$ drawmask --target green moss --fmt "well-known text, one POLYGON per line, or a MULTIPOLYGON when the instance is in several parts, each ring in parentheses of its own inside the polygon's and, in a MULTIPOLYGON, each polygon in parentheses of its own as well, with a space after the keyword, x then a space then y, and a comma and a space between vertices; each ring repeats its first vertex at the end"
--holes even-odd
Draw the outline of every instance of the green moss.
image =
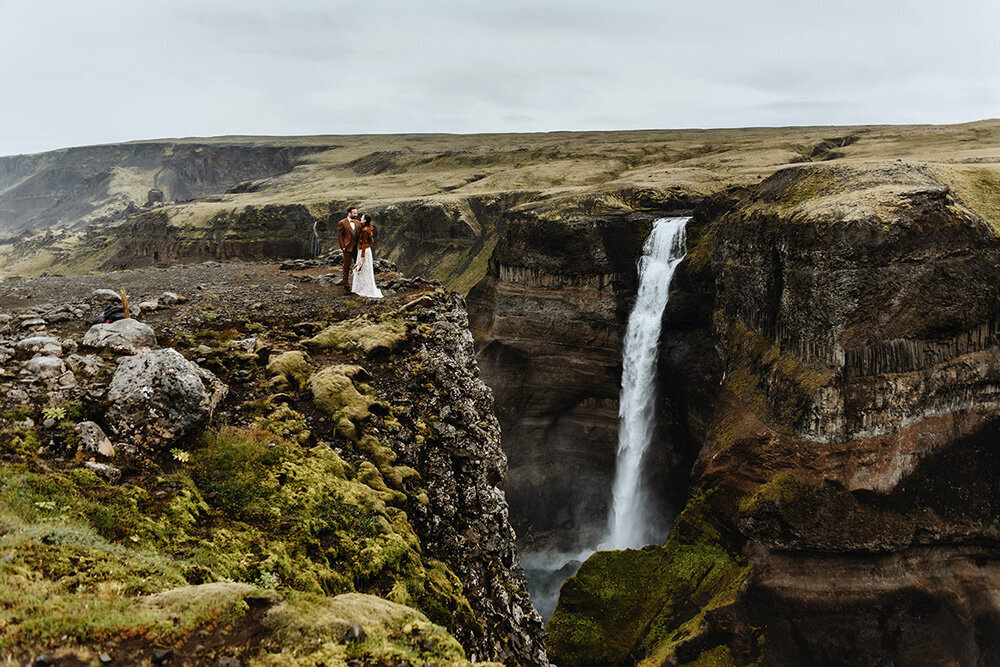
MULTIPOLYGON (((376 466, 368 461, 358 474, 327 446, 307 447, 259 426, 250 429, 222 428, 210 432, 188 449, 192 460, 179 471, 134 485, 109 486, 85 467, 42 474, 29 463, 0 466, 0 555, 13 554, 0 562, 0 647, 43 647, 76 642, 104 642, 139 634, 153 640, 178 641, 206 623, 216 623, 242 610, 235 593, 246 588, 226 588, 229 602, 201 587, 190 604, 147 604, 142 597, 194 583, 226 581, 276 588, 282 595, 298 590, 318 597, 356 591, 415 606, 434 622, 452 627, 476 627, 475 618, 456 577, 440 562, 422 556, 420 542, 403 510, 386 503, 406 503, 406 495, 387 486, 376 466)), ((387 463, 396 483, 413 476, 387 463)), ((183 589, 168 596, 173 602, 186 597, 183 589)))
POLYGON ((948 182, 963 198, 965 203, 971 206, 990 223, 995 234, 1000 235, 1000 173, 994 170, 982 168, 959 170, 948 174, 948 182))
POLYGON ((736 664, 730 650, 727 646, 718 646, 702 653, 693 661, 682 663, 681 667, 735 667, 736 664))
POLYGON ((679 644, 699 632, 707 611, 732 603, 741 584, 749 573, 749 564, 726 543, 718 519, 702 494, 691 497, 665 546, 612 552, 598 552, 587 560, 576 575, 564 584, 557 609, 548 625, 550 655, 556 663, 570 666, 624 664, 637 655, 652 664, 663 664, 674 652, 679 644))
POLYGON ((359 392, 350 378, 358 373, 359 367, 338 365, 324 368, 311 376, 309 382, 315 403, 318 407, 338 420, 345 417, 357 424, 369 416, 373 400, 359 392))
POLYGON ((406 340, 406 331, 404 323, 398 319, 389 319, 376 323, 363 318, 356 318, 333 324, 315 336, 302 342, 307 349, 314 350, 336 349, 343 351, 361 351, 368 356, 395 351, 406 340))
POLYGON ((814 368, 803 363, 795 355, 782 351, 780 347, 768 338, 732 322, 723 329, 728 352, 726 386, 749 406, 757 416, 780 430, 791 433, 800 425, 815 393, 833 379, 833 371, 827 368, 814 368))
POLYGON ((468 664, 461 646, 443 627, 431 623, 427 616, 409 607, 372 596, 352 593, 324 599, 297 598, 290 602, 283 602, 270 611, 264 619, 264 624, 274 635, 272 642, 279 643, 284 649, 265 658, 263 664, 285 665, 296 664, 343 664, 350 659, 362 659, 368 664, 381 664, 407 661, 414 664, 468 664), (356 622, 364 630, 365 638, 358 642, 342 642, 342 638, 356 622))
POLYGON ((739 503, 740 512, 751 512, 758 508, 764 503, 783 504, 793 503, 804 494, 808 492, 808 488, 800 478, 787 471, 783 471, 776 474, 765 483, 760 485, 749 495, 741 499, 739 503))
POLYGON ((7 455, 22 456, 33 456, 41 444, 37 428, 11 425, 0 428, 0 453, 7 455))
POLYGON ((136 605, 135 597, 185 583, 181 568, 168 558, 113 544, 84 523, 73 518, 72 508, 56 504, 51 521, 29 522, 7 510, 0 511, 0 552, 12 556, 0 563, 0 638, 0 647, 8 649, 37 644, 111 640, 141 633, 153 638, 182 636, 189 628, 184 624, 178 625, 136 605))
POLYGON ((300 388, 304 386, 312 371, 309 356, 300 351, 288 351, 270 356, 266 369, 271 378, 278 378, 285 386, 293 388, 300 388))
POLYGON ((191 556, 221 576, 252 583, 263 572, 273 573, 284 587, 327 594, 354 590, 388 595, 395 590, 405 590, 410 600, 440 623, 468 623, 473 615, 458 585, 431 593, 430 580, 436 566, 421 559, 418 539, 404 514, 386 502, 405 503, 406 495, 388 488, 374 464, 363 461, 356 473, 326 445, 305 449, 289 441, 272 442, 270 435, 251 430, 221 429, 195 451, 195 477, 201 488, 210 489, 209 504, 246 524, 228 524, 226 530, 216 530, 195 549, 191 556), (448 615, 436 614, 437 609, 448 609, 448 615))
POLYGON ((291 439, 300 444, 304 444, 311 438, 311 433, 302 415, 291 408, 286 404, 279 404, 267 415, 256 420, 262 427, 275 435, 291 439))

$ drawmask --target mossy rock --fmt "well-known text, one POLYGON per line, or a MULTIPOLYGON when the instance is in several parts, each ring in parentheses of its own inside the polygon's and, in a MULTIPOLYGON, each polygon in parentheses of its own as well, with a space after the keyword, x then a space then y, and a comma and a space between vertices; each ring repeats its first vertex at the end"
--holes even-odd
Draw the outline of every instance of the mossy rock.
POLYGON ((363 452, 381 469, 390 465, 396 460, 397 456, 395 452, 389 447, 383 444, 373 435, 367 434, 360 438, 358 443, 359 449, 363 452))
POLYGON ((345 416, 339 418, 335 425, 335 433, 340 436, 346 439, 356 443, 359 441, 359 435, 357 427, 351 420, 345 416))
POLYGON ((311 432, 308 427, 302 414, 294 410, 286 404, 278 404, 269 414, 257 420, 260 425, 277 436, 288 438, 293 440, 299 444, 305 444, 311 436, 311 432))
POLYGON ((404 493, 391 489, 386 483, 380 471, 375 465, 368 461, 364 461, 358 465, 357 476, 357 480, 375 490, 383 501, 389 503, 393 502, 398 503, 405 502, 406 496, 404 493))
POLYGON ((277 377, 284 381, 289 387, 300 388, 304 386, 312 371, 310 358, 305 352, 294 350, 270 356, 266 369, 269 375, 273 378, 277 377))
MULTIPOLYGON (((239 596, 272 595, 259 587, 276 588, 281 596, 308 595, 318 599, 347 592, 372 593, 418 610, 433 622, 455 629, 476 628, 476 619, 455 575, 442 563, 423 556, 420 541, 405 512, 385 502, 406 502, 405 494, 388 488, 371 462, 365 472, 378 491, 356 479, 355 471, 326 444, 307 448, 258 426, 247 428, 224 427, 210 430, 187 448, 175 471, 136 484, 108 485, 86 468, 41 473, 33 462, 0 465, 0 553, 14 556, 0 561, 0 649, 30 651, 104 643, 135 637, 162 645, 178 645, 199 630, 237 617, 245 610, 239 596)), ((444 637, 437 645, 435 632, 421 630, 413 637, 432 638, 434 646, 452 646, 444 637)), ((416 646, 417 655, 453 655, 424 648, 416 646)))
POLYGON ((343 351, 361 350, 366 356, 395 352, 406 339, 406 329, 404 323, 397 319, 389 319, 376 323, 363 318, 355 318, 333 324, 313 337, 303 341, 302 345, 311 350, 337 349, 343 351))
POLYGON ((547 627, 549 654, 555 663, 569 667, 588 665, 667 664, 680 644, 702 632, 706 612, 732 603, 741 584, 749 574, 750 564, 726 544, 719 527, 720 523, 701 494, 691 498, 666 544, 642 549, 595 553, 581 567, 578 573, 563 585, 557 608, 547 627))
POLYGON ((261 623, 273 633, 274 639, 285 649, 279 654, 270 656, 266 664, 342 664, 348 659, 361 658, 375 662, 383 661, 458 665, 467 664, 462 646, 443 627, 434 624, 422 613, 410 607, 366 594, 348 593, 325 599, 301 599, 291 602, 283 602, 268 610, 261 623), (343 637, 357 623, 364 632, 364 638, 357 642, 344 642, 343 637))
POLYGON ((351 379, 361 369, 356 366, 335 365, 326 367, 315 373, 308 379, 315 403, 319 408, 338 419, 344 417, 357 424, 368 417, 373 400, 359 392, 351 379))
POLYGON ((249 584, 234 582, 215 582, 204 584, 180 587, 149 596, 144 601, 145 605, 153 609, 166 611, 170 618, 179 619, 194 617, 206 618, 224 616, 239 616, 246 609, 245 598, 258 589, 249 584))

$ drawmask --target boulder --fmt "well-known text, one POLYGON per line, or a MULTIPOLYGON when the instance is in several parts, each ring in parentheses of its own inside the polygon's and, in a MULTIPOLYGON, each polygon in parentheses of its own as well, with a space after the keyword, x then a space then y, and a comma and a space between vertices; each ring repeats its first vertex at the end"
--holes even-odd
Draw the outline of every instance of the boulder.
POLYGON ((66 359, 66 364, 75 372, 82 372, 87 375, 92 376, 96 375, 104 365, 101 359, 95 355, 87 355, 71 354, 66 359))
POLYGON ((58 339, 50 336, 30 336, 23 339, 16 344, 15 349, 18 356, 22 358, 29 358, 36 355, 49 356, 61 356, 63 350, 62 345, 58 339))
POLYGON ((67 370, 57 378, 55 384, 56 388, 63 389, 69 389, 79 386, 74 373, 71 370, 67 370))
POLYGON ((98 348, 110 348, 117 351, 132 353, 155 346, 156 342, 155 334, 152 328, 147 325, 130 318, 128 318, 105 324, 99 324, 92 326, 85 335, 83 341, 83 345, 98 348))
POLYGON ((170 306, 188 301, 186 297, 181 296, 174 292, 166 291, 159 297, 158 302, 160 306, 170 306))
POLYGON ((64 306, 62 307, 48 311, 41 316, 47 323, 57 323, 71 320, 73 316, 68 307, 64 306))
POLYGON ((160 308, 159 302, 155 299, 140 302, 138 305, 139 308, 144 311, 154 311, 160 308))
POLYGON ((121 298, 119 294, 113 290, 107 289, 95 289, 92 294, 93 298, 101 302, 112 304, 121 302, 121 298))
POLYGON ((75 430, 79 437, 78 453, 86 455, 98 455, 107 458, 113 458, 115 454, 114 448, 110 440, 100 426, 92 421, 85 421, 77 424, 75 430))
POLYGON ((88 461, 84 463, 85 467, 91 470, 100 477, 109 483, 114 484, 121 478, 121 470, 111 465, 96 462, 88 461))
POLYGON ((123 358, 113 376, 106 395, 111 404, 105 418, 115 436, 132 440, 137 446, 149 449, 158 449, 168 446, 208 419, 229 389, 213 373, 196 365, 171 348, 149 351, 123 358))
POLYGON ((61 377, 67 371, 63 360, 58 357, 52 356, 40 356, 30 359, 25 365, 25 370, 36 379, 43 380, 61 377))

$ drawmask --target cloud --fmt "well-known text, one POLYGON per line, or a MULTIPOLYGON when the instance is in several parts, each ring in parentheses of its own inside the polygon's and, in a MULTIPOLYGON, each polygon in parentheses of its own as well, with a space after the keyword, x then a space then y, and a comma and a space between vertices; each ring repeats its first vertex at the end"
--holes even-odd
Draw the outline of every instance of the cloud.
POLYGON ((516 0, 472 3, 454 0, 394 1, 148 0, 143 3, 0 0, 0 57, 5 62, 4 105, 0 106, 0 155, 75 145, 166 136, 446 131, 457 132, 895 122, 954 122, 1000 115, 1000 42, 993 33, 1000 22, 1000 2, 954 0, 947 7, 922 0, 846 0, 825 4, 787 0, 681 2, 677 0, 516 0))

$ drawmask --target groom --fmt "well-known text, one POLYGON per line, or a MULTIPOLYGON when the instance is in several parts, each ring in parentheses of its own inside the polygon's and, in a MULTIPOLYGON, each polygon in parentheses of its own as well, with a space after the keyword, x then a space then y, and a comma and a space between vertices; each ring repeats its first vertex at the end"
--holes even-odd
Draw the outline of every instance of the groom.
POLYGON ((358 211, 356 207, 351 207, 347 213, 347 217, 338 222, 338 241, 343 254, 343 288, 345 293, 350 293, 351 286, 350 280, 358 242, 358 233, 360 229, 360 223, 358 219, 358 211))

